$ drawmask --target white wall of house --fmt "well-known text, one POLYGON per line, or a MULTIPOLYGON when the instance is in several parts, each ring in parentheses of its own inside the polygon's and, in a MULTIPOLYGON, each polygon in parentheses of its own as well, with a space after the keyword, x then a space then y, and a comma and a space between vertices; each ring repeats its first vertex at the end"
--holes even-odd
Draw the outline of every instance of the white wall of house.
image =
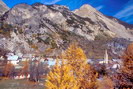
POLYGON ((120 64, 115 64, 111 67, 114 69, 120 69, 120 64))
POLYGON ((18 58, 20 58, 18 56, 13 54, 14 53, 10 53, 6 55, 7 57, 8 62, 12 63, 14 65, 19 65, 17 63, 19 62, 18 58))
POLYGON ((12 64, 16 66, 16 64, 17 66, 19 61, 18 60, 16 61, 10 61, 12 64))

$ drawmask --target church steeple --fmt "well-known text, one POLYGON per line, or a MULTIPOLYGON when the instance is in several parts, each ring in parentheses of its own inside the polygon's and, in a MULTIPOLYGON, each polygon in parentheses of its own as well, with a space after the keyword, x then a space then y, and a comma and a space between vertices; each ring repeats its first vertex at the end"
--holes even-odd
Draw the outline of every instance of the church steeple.
POLYGON ((108 54, 107 50, 105 50, 104 59, 104 63, 107 64, 108 64, 109 60, 108 62, 108 54))

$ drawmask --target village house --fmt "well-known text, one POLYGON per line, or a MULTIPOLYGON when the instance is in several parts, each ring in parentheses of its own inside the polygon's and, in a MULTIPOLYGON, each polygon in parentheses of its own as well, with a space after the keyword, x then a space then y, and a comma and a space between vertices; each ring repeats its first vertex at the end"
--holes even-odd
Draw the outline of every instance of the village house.
POLYGON ((13 53, 9 53, 5 56, 7 56, 7 59, 8 63, 12 63, 14 66, 18 65, 19 60, 18 59, 19 57, 13 53))
POLYGON ((96 70, 100 70, 104 67, 107 71, 108 70, 112 71, 112 73, 119 71, 120 67, 121 67, 122 63, 121 59, 109 59, 108 53, 106 49, 105 52, 103 59, 88 59, 88 63, 92 65, 92 67, 93 65, 96 70), (97 68, 97 66, 98 66, 98 67, 97 68))

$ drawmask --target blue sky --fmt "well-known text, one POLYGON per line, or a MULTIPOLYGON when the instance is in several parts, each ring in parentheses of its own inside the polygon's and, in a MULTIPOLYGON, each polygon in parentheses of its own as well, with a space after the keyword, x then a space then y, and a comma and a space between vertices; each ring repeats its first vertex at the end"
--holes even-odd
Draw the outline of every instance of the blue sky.
POLYGON ((133 24, 133 0, 3 0, 10 8, 17 4, 22 3, 32 4, 38 2, 40 2, 46 4, 56 4, 65 5, 69 7, 71 9, 69 10, 74 10, 79 8, 84 4, 89 4, 104 14, 109 16, 113 16, 119 19, 121 19, 121 20, 131 24, 133 24))

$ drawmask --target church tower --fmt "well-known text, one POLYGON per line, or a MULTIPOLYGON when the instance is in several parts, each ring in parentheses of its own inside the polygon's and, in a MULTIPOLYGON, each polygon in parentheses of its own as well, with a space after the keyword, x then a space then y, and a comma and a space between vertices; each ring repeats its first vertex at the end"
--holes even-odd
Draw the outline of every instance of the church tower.
POLYGON ((104 58, 104 63, 107 64, 109 63, 108 57, 108 53, 106 49, 105 51, 104 58))

